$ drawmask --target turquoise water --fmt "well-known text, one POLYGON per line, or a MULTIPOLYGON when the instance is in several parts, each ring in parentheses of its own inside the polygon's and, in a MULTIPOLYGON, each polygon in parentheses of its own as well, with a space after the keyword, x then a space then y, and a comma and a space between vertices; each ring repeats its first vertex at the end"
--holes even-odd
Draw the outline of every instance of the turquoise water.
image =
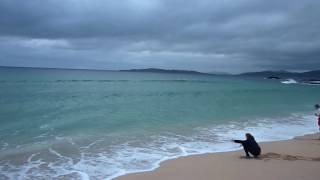
POLYGON ((0 179, 12 178, 35 179, 42 177, 49 178, 84 179, 109 179, 118 175, 129 172, 146 170, 156 167, 160 161, 178 156, 208 152, 231 150, 238 147, 231 143, 229 139, 242 137, 244 132, 250 131, 261 141, 283 139, 289 138, 300 133, 312 132, 318 130, 312 115, 313 105, 320 100, 320 86, 314 86, 298 84, 284 84, 276 80, 267 80, 259 78, 247 78, 231 76, 219 76, 180 74, 142 73, 75 70, 40 69, 22 68, 0 68, 0 179))

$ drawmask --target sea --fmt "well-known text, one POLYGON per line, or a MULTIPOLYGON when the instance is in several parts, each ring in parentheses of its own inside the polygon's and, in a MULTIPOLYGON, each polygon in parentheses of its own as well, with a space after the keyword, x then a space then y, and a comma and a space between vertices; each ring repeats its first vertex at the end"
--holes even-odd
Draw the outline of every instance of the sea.
POLYGON ((317 122, 314 113, 314 105, 320 101, 320 86, 303 84, 293 77, 296 83, 281 83, 281 80, 272 80, 259 77, 251 77, 219 75, 169 73, 133 72, 78 70, 26 68, 11 68, 1 67, 0 72, 0 179, 21 179, 26 180, 61 179, 92 180, 111 179, 128 173, 146 171, 157 168, 162 161, 188 155, 228 151, 239 149, 239 144, 232 143, 231 139, 244 139, 244 134, 248 132, 253 134, 258 142, 290 139, 295 136, 310 133, 318 132, 317 122))

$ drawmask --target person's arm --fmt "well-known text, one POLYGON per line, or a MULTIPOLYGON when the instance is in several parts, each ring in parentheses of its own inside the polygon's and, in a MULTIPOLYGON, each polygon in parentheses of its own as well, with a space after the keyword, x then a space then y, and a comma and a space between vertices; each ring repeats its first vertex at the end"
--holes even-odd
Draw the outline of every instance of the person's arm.
POLYGON ((241 143, 241 144, 245 142, 242 140, 232 140, 236 143, 241 143))

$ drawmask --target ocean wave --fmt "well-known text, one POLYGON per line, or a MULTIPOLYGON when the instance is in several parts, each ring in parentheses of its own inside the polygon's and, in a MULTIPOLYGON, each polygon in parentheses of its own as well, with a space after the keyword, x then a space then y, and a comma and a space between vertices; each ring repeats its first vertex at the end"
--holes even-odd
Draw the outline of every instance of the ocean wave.
MULTIPOLYGON (((60 146, 51 146, 46 149, 31 152, 28 156, 22 155, 20 160, 24 163, 17 164, 8 160, 11 158, 3 158, 0 162, 0 177, 12 179, 36 179, 40 177, 45 178, 89 179, 110 179, 125 174, 135 172, 148 171, 157 168, 162 161, 188 155, 227 151, 239 149, 238 145, 231 142, 230 140, 236 138, 242 138, 246 132, 253 133, 258 142, 289 139, 295 136, 316 131, 316 128, 313 116, 298 114, 293 114, 287 118, 269 119, 263 119, 243 121, 236 121, 209 127, 196 127, 191 135, 182 135, 171 133, 165 133, 145 138, 128 141, 124 143, 110 145, 107 137, 97 139, 88 143, 78 143, 71 138, 57 137, 56 140, 63 144, 60 146)), ((13 156, 18 157, 18 155, 13 156)))

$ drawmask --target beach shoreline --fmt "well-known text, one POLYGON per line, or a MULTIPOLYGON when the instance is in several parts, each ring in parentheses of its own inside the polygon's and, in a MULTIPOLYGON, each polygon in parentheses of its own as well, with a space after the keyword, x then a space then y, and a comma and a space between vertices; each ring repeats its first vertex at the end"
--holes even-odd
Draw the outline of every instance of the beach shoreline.
POLYGON ((223 179, 227 180, 240 179, 259 179, 263 180, 278 179, 287 179, 294 180, 307 179, 314 180, 319 178, 320 174, 317 170, 320 163, 320 146, 319 133, 298 136, 292 139, 260 143, 262 148, 262 154, 260 159, 247 159, 243 158, 244 154, 243 150, 237 150, 222 152, 218 152, 184 156, 162 161, 158 167, 149 171, 130 173, 113 178, 119 180, 133 180, 137 179, 141 180, 154 179, 154 180, 161 179, 185 180, 200 179, 223 179))

